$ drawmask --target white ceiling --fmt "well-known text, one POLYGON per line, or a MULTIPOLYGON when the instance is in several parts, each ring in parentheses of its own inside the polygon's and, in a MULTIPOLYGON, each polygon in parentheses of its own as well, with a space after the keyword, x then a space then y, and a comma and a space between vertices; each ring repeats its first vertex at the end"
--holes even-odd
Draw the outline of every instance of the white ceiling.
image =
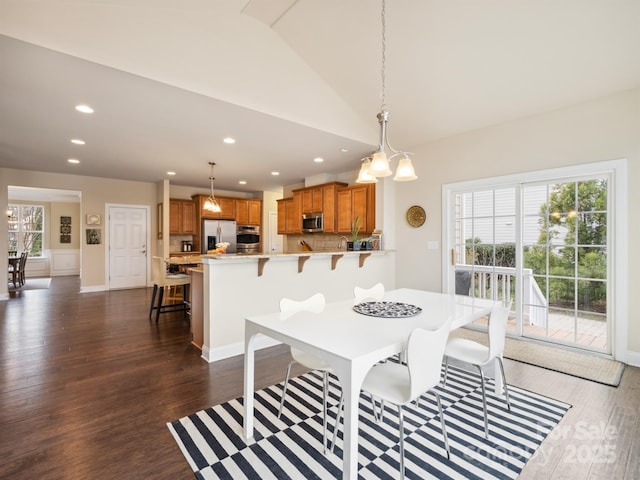
MULTIPOLYGON (((273 190, 321 173, 335 174, 358 169, 359 159, 373 150, 377 142, 381 84, 380 69, 381 47, 380 2, 367 0, 127 0, 0 0, 0 167, 155 182, 164 179, 168 170, 176 171, 172 184, 208 187, 209 161, 215 161, 216 189, 244 191, 273 190), (91 117, 74 112, 73 106, 84 101, 97 109, 91 117), (81 147, 70 144, 70 138, 82 138, 88 143, 81 147), (221 142, 227 134, 238 140, 232 147, 221 142), (78 166, 66 163, 71 156, 82 160, 78 166), (326 159, 321 165, 312 161, 317 155, 326 159)), ((586 101, 640 86, 640 0, 478 0, 474 1, 387 0, 386 103, 391 115, 389 133, 392 144, 407 150, 433 140, 586 101)), ((421 176, 420 159, 416 159, 416 171, 421 176)))

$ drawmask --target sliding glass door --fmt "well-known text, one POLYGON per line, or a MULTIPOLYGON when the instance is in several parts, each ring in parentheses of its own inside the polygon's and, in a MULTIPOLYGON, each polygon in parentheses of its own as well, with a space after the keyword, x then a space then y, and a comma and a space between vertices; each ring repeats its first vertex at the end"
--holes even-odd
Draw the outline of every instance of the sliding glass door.
MULTIPOLYGON (((524 179, 507 184, 475 186, 449 189, 447 225, 449 252, 447 279, 448 289, 460 294, 511 302, 511 313, 507 327, 510 335, 527 337, 605 353, 611 353, 609 303, 612 248, 608 226, 610 217, 610 173, 601 173, 577 177, 553 178, 528 182, 524 179)), ((482 329, 485 319, 476 323, 482 329)))
POLYGON ((608 302, 608 268, 609 248, 607 222, 608 176, 596 177, 523 185, 522 192, 524 214, 522 256, 524 270, 531 278, 529 291, 523 292, 524 335, 541 338, 599 351, 609 351, 608 302))

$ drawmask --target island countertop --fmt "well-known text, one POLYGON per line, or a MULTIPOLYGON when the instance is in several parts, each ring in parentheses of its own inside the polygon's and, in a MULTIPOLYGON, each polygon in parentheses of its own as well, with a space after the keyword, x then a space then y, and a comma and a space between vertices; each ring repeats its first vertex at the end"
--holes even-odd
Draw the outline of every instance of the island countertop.
MULTIPOLYGON (((366 288, 380 282, 388 289, 395 288, 394 270, 395 250, 365 250, 357 251, 335 250, 316 250, 279 253, 241 254, 203 254, 201 258, 203 269, 203 329, 202 358, 210 362, 244 353, 244 331, 245 317, 276 311, 282 298, 303 299, 321 291, 328 302, 352 298, 355 285, 366 288)), ((275 340, 264 337, 259 340, 260 348, 275 345, 275 340)))
POLYGON ((341 255, 356 256, 364 254, 384 254, 395 251, 393 250, 361 250, 357 251, 337 250, 314 250, 312 251, 299 251, 291 252, 269 253, 245 254, 202 254, 200 259, 223 260, 251 259, 286 257, 317 256, 330 256, 341 255))

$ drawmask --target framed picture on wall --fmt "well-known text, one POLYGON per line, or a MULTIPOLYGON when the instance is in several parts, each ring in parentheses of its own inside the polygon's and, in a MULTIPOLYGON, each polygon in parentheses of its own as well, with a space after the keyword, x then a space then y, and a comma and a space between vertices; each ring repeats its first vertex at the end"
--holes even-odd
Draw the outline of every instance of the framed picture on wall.
POLYGON ((163 228, 162 230, 163 222, 163 205, 162 203, 158 203, 157 208, 158 219, 157 224, 157 238, 162 240, 163 236, 163 228))
POLYGON ((86 221, 87 225, 100 225, 101 223, 101 215, 97 214, 87 214, 86 221))
POLYGON ((71 243, 71 216, 60 216, 60 243, 71 243))
POLYGON ((101 229, 88 228, 87 230, 86 228, 86 241, 87 245, 97 245, 101 244, 101 229))

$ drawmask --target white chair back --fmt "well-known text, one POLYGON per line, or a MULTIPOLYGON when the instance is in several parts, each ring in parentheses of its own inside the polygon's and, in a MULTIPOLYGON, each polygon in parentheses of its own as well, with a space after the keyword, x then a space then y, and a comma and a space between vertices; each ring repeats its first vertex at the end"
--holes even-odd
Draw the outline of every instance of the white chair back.
POLYGON ((354 287, 354 305, 361 303, 367 300, 372 301, 379 301, 383 298, 385 291, 384 285, 382 283, 378 283, 373 286, 367 289, 368 288, 357 287, 359 286, 354 287))
POLYGON ((448 319, 438 330, 432 331, 425 330, 420 328, 413 330, 409 337, 407 345, 407 364, 411 381, 410 394, 410 399, 414 399, 423 393, 429 390, 439 383, 441 374, 441 369, 444 351, 451 327, 451 319, 448 319))
POLYGON ((306 299, 298 301, 287 298, 282 298, 280 301, 280 311, 291 315, 301 311, 306 311, 314 313, 319 313, 323 311, 325 306, 325 298, 322 293, 318 293, 306 299))
POLYGON ((152 256, 152 281, 157 284, 161 284, 164 283, 166 275, 166 264, 165 260, 161 257, 157 256, 152 256))
POLYGON ((511 302, 507 306, 501 305, 496 305, 492 308, 489 319, 488 331, 489 347, 489 352, 487 361, 503 354, 505 346, 506 332, 506 323, 508 318, 511 302))

